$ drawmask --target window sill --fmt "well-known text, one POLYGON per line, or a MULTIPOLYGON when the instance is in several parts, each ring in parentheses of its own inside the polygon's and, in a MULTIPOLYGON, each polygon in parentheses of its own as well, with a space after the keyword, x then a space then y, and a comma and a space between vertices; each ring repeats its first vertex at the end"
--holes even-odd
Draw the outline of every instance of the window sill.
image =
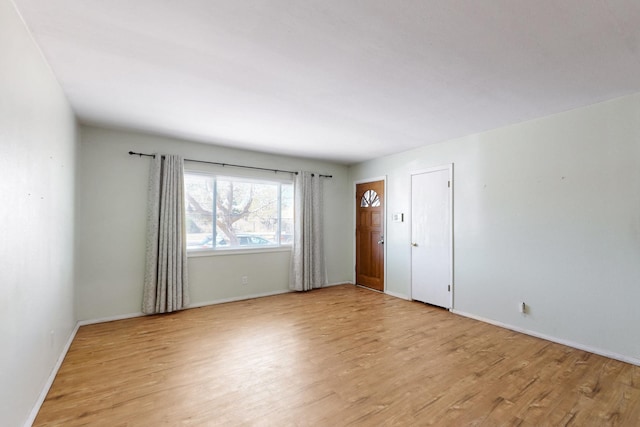
POLYGON ((290 246, 280 246, 278 247, 261 248, 255 247, 248 248, 218 249, 208 249, 192 250, 187 252, 187 257, 190 258, 214 256, 241 255, 250 254, 284 252, 290 252, 293 248, 290 246))

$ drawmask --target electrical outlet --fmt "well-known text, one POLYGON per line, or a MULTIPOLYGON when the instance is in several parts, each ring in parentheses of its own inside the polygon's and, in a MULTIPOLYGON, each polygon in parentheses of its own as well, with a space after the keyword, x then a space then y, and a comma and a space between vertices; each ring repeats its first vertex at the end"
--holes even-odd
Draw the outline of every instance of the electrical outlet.
POLYGON ((241 280, 242 285, 247 285, 248 283, 248 278, 247 276, 243 276, 242 275, 241 280))
POLYGON ((526 306, 525 302, 521 302, 519 305, 519 312, 524 314, 525 312, 526 314, 526 306))

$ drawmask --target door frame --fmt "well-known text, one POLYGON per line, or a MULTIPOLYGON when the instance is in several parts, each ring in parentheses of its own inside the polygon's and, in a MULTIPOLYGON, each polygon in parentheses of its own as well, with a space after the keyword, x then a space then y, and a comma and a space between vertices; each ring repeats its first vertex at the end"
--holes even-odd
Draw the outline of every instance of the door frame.
MULTIPOLYGON (((383 233, 384 239, 383 250, 384 288, 382 293, 387 293, 387 239, 387 202, 388 198, 387 193, 387 175, 383 175, 381 176, 361 179, 353 181, 351 202, 352 200, 353 213, 352 217, 354 234, 353 245, 353 282, 357 287, 356 267, 357 251, 356 234, 356 217, 357 213, 355 197, 357 190, 357 185, 360 184, 378 181, 383 181, 384 193, 383 224, 383 233)), ((373 291, 378 292, 374 289, 366 288, 373 291)))
MULTIPOLYGON (((454 163, 449 163, 442 165, 424 169, 417 170, 410 172, 409 181, 410 192, 409 193, 409 199, 412 200, 413 196, 413 176, 433 172, 441 171, 443 170, 448 171, 448 179, 450 183, 449 190, 449 196, 450 200, 449 209, 450 228, 449 233, 450 242, 449 247, 449 260, 450 270, 449 279, 451 287, 449 306, 448 311, 454 310, 454 295, 455 291, 454 272, 454 214, 454 173, 454 163)), ((413 300, 413 256, 410 259, 410 284, 409 289, 410 299, 413 300)), ((410 237, 409 245, 413 236, 413 220, 412 216, 413 206, 411 200, 410 205, 410 237)))

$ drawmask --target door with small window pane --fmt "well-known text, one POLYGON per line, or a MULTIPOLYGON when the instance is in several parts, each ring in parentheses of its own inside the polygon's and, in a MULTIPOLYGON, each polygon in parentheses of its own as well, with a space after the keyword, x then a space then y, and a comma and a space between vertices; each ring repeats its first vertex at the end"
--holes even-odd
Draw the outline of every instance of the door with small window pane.
POLYGON ((384 180, 372 182, 357 184, 356 189, 356 284, 384 292, 384 180))

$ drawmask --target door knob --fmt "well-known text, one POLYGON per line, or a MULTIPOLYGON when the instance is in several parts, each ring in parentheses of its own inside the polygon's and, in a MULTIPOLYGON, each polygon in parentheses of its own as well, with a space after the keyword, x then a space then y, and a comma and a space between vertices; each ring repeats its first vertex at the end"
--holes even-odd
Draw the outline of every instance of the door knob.
POLYGON ((377 243, 380 244, 384 244, 384 236, 382 235, 381 234, 380 238, 377 243))
POLYGON ((413 243, 412 241, 411 246, 416 247, 418 246, 418 244, 414 242, 413 243))

